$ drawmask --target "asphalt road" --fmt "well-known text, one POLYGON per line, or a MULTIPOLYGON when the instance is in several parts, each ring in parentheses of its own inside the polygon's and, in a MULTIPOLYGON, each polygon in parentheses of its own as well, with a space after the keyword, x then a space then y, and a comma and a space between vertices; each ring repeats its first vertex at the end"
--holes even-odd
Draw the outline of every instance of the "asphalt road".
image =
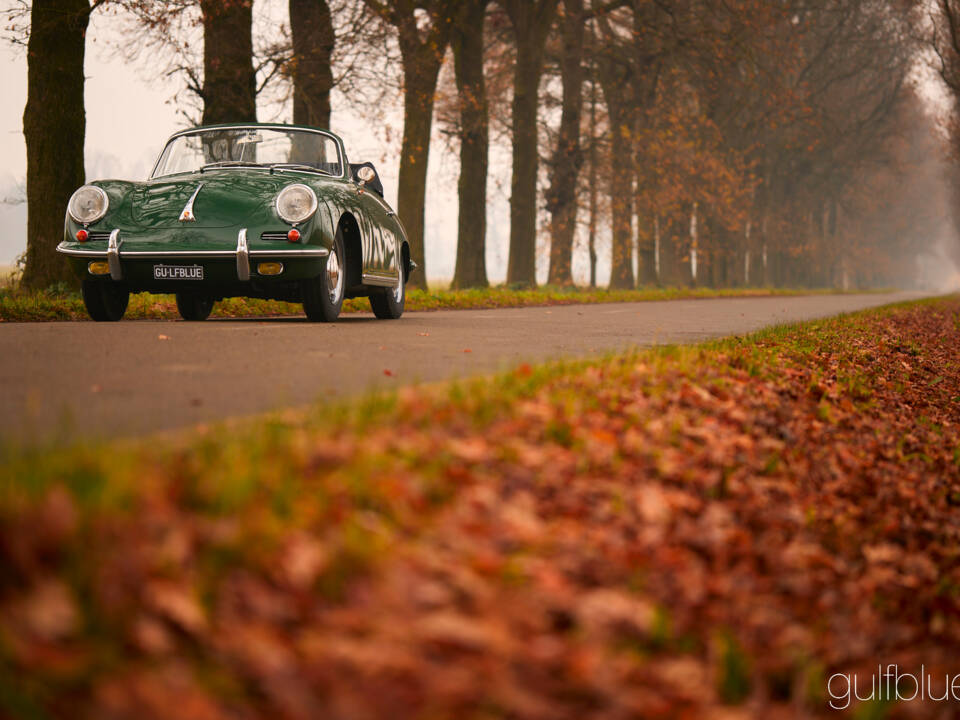
POLYGON ((371 315, 347 315, 334 325, 310 324, 303 318, 212 320, 201 323, 158 321, 31 323, 0 324, 0 437, 17 443, 34 438, 76 438, 125 436, 203 423, 227 417, 344 398, 372 389, 488 373, 523 362, 580 356, 636 346, 690 342, 753 331, 769 325, 815 318, 918 297, 916 293, 698 300, 486 310, 407 313, 398 321, 378 321, 371 315))

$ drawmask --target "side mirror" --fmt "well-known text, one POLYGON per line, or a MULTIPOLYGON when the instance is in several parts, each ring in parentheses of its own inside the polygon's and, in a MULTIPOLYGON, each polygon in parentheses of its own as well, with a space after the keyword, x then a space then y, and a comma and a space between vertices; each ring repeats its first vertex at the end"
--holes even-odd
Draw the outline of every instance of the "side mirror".
POLYGON ((363 166, 357 172, 357 176, 360 182, 361 186, 374 180, 376 176, 375 170, 368 166, 363 166))

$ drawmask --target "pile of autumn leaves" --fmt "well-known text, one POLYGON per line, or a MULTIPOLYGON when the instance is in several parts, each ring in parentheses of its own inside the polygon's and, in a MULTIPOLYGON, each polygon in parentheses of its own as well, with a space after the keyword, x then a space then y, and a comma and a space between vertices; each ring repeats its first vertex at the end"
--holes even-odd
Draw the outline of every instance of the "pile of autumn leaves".
MULTIPOLYGON (((873 672, 878 662, 955 673, 960 633, 960 302, 953 300, 834 320, 712 347, 647 353, 576 366, 520 369, 494 383, 460 386, 443 395, 409 391, 336 421, 291 417, 165 449, 137 446, 116 453, 76 451, 66 459, 21 460, 0 502, 0 715, 201 720, 220 718, 768 718, 828 715, 826 680, 832 672, 873 672)), ((913 703, 897 711, 930 716, 936 708, 913 703)))

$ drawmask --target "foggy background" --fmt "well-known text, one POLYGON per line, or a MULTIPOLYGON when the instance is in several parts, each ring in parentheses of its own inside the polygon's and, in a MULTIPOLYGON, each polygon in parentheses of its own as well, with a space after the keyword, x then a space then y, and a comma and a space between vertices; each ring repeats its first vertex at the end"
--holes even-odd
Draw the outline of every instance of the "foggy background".
MULTIPOLYGON (((190 125, 177 98, 183 98, 183 80, 178 76, 165 77, 153 58, 126 59, 118 48, 117 15, 99 11, 91 15, 86 56, 86 179, 145 179, 168 135, 190 125)), ((27 90, 26 50, 3 42, 0 53, 4 68, 0 82, 5 100, 0 111, 0 265, 12 265, 26 248, 26 204, 24 198, 26 155, 22 129, 22 116, 27 90)), ((400 142, 403 129, 402 96, 399 89, 382 91, 368 113, 333 89, 331 130, 343 136, 351 161, 374 161, 383 180, 387 200, 396 206, 400 142)), ((429 163, 426 210, 425 241, 430 283, 445 283, 453 276, 457 241, 457 141, 435 121, 429 163)), ((935 156, 930 158, 942 177, 938 198, 924 197, 941 215, 937 222, 927 224, 912 267, 900 268, 900 286, 947 290, 960 288, 958 241, 951 209, 956 205, 945 131, 930 146, 935 156)), ((486 263, 491 284, 505 282, 508 251, 511 150, 509 136, 492 121, 487 198, 486 263)), ((919 58, 915 75, 916 89, 934 123, 946 125, 951 106, 924 58, 919 58)), ((254 4, 254 38, 283 34, 288 18, 285 0, 257 0, 254 4)), ((292 122, 292 111, 285 82, 279 81, 258 96, 258 119, 263 122, 292 122)), ((579 215, 571 270, 576 284, 587 284, 588 270, 583 212, 579 215)), ((610 222, 604 219, 598 226, 597 282, 605 286, 610 275, 610 222)), ((538 205, 537 278, 540 283, 547 281, 548 217, 539 198, 538 205)), ((449 50, 440 77, 440 92, 451 92, 452 62, 449 50)), ((541 107, 541 124, 559 124, 559 108, 541 107)), ((544 76, 540 91, 549 83, 560 84, 557 78, 544 76)), ((541 161, 539 191, 545 183, 545 171, 541 161)), ((394 77, 386 80, 399 88, 399 69, 394 77)), ((438 101, 438 113, 443 111, 442 99, 438 101)))

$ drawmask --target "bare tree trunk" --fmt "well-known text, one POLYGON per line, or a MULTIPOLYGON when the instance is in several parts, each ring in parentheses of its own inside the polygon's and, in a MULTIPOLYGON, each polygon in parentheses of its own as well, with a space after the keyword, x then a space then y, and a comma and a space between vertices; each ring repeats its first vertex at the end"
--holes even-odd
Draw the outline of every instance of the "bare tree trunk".
POLYGON ((402 57, 404 84, 404 128, 401 151, 397 210, 407 232, 412 257, 419 265, 420 271, 410 279, 411 286, 423 289, 427 288, 427 271, 424 240, 426 183, 435 93, 438 75, 454 23, 454 3, 443 0, 413 3, 408 0, 363 0, 368 8, 385 22, 396 28, 402 57), (430 19, 429 25, 421 27, 423 18, 416 11, 426 9, 430 19))
POLYGON ((63 238, 65 212, 70 196, 85 181, 84 158, 85 120, 84 105, 84 68, 85 36, 91 8, 88 0, 34 0, 31 12, 31 30, 28 45, 28 97, 23 116, 23 129, 27 150, 27 257, 23 282, 26 287, 41 288, 59 282, 76 283, 66 260, 54 250, 63 238))
POLYGON ((538 147, 537 119, 539 83, 542 71, 544 47, 554 16, 558 0, 501 0, 513 26, 517 52, 514 79, 514 93, 512 107, 513 139, 513 165, 510 202, 511 212, 510 244, 507 277, 508 284, 536 286, 536 238, 538 147))
POLYGON ((572 285, 572 250, 576 225, 577 203, 577 182, 583 161, 580 143, 580 133, 582 102, 584 31, 584 0, 563 0, 563 49, 560 63, 563 87, 560 132, 551 165, 551 186, 547 194, 547 207, 551 214, 551 241, 548 283, 558 285, 572 285))
POLYGON ((591 25, 590 33, 591 61, 590 84, 590 108, 588 161, 589 159, 589 219, 588 242, 589 268, 589 284, 591 288, 597 287, 596 274, 597 264, 596 237, 598 206, 597 170, 598 164, 596 141, 597 112, 597 76, 594 49, 595 45, 593 25, 591 25))
POLYGON ((488 130, 488 111, 483 70, 483 24, 489 0, 462 0, 460 14, 452 38, 460 114, 460 174, 458 184, 459 213, 458 218, 458 241, 455 271, 452 284, 453 288, 486 287, 488 283, 485 262, 486 202, 489 139, 488 130))
POLYGON ((648 232, 640 233, 638 240, 638 283, 644 285, 652 285, 657 283, 659 278, 658 260, 657 256, 658 250, 658 219, 654 218, 654 234, 652 235, 648 232))
POLYGON ((204 106, 202 118, 204 124, 256 121, 256 79, 253 64, 252 33, 252 0, 237 0, 227 3, 217 0, 201 0, 200 4, 203 18, 204 38, 204 75, 202 95, 204 106))
POLYGON ((631 221, 633 212, 633 181, 635 174, 633 162, 632 129, 635 125, 631 121, 632 109, 628 98, 624 97, 623 88, 630 73, 630 66, 620 63, 614 58, 601 58, 599 77, 607 106, 610 123, 610 189, 612 224, 612 246, 610 289, 634 288, 632 253, 631 221))
POLYGON ((744 238, 745 242, 744 259, 744 286, 749 287, 750 283, 751 257, 751 237, 752 223, 750 219, 748 219, 745 226, 744 238))
POLYGON ((330 10, 326 0, 289 0, 289 11, 294 55, 292 68, 293 86, 293 123, 329 129, 331 108, 330 97, 333 81, 331 58, 335 43, 335 37, 330 10))
POLYGON ((610 149, 611 182, 612 247, 610 289, 629 289, 634 287, 634 279, 632 257, 633 244, 631 234, 631 220, 633 212, 633 190, 632 183, 634 175, 629 163, 622 159, 630 157, 630 144, 619 132, 613 132, 610 149))
MULTIPOLYGON (((656 23, 657 5, 643 2, 645 0, 632 0, 633 28, 632 58, 633 66, 630 82, 633 94, 634 134, 633 145, 634 171, 637 176, 638 194, 641 181, 641 169, 646 161, 644 154, 645 149, 638 140, 642 123, 646 122, 645 109, 654 105, 659 78, 659 61, 654 59, 658 53, 651 52, 650 25, 656 23)), ((638 244, 638 283, 644 285, 657 283, 660 279, 655 256, 655 240, 646 232, 638 244)))
POLYGON ((694 201, 690 218, 690 281, 693 286, 697 286, 698 270, 698 203, 694 201))
POLYGON ((434 95, 440 62, 421 64, 405 62, 404 125, 399 176, 398 213, 405 225, 412 255, 420 266, 421 272, 411 279, 412 286, 427 289, 426 275, 427 269, 424 244, 426 182, 433 113, 434 95))
POLYGON ((827 232, 830 238, 830 245, 833 247, 839 258, 839 278, 841 288, 848 290, 850 286, 849 278, 847 274, 847 262, 843 247, 839 246, 840 214, 840 205, 837 201, 836 195, 830 199, 827 220, 827 232))
POLYGON ((762 279, 763 286, 768 287, 771 285, 771 277, 768 259, 768 219, 765 212, 761 227, 761 239, 762 245, 761 249, 762 279))
POLYGON ((654 280, 657 285, 661 285, 661 230, 659 213, 655 213, 654 218, 654 250, 653 261, 655 276, 654 280))
POLYGON ((427 272, 424 239, 426 182, 435 93, 438 75, 454 23, 455 13, 454 3, 447 0, 414 3, 408 0, 363 0, 372 12, 397 29, 403 65, 404 87, 404 128, 401 153, 397 210, 405 225, 413 259, 417 261, 421 271, 411 279, 412 286, 423 289, 427 288, 427 272), (429 25, 423 24, 417 10, 426 10, 430 20, 429 25))
POLYGON ((676 223, 674 219, 667 216, 659 223, 660 231, 659 265, 660 269, 659 277, 661 285, 672 286, 680 283, 680 277, 679 256, 676 223))

